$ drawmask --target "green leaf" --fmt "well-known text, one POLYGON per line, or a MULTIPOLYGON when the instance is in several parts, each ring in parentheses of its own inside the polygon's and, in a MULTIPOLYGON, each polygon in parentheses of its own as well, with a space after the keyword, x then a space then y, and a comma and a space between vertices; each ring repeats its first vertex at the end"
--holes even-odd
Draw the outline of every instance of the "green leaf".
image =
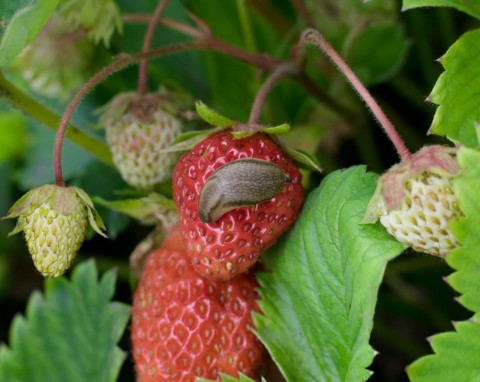
POLYGON ((267 348, 288 381, 342 381, 365 381, 372 373, 365 368, 370 365, 375 354, 368 342, 372 326, 377 293, 387 262, 403 250, 402 246, 391 238, 380 225, 360 225, 361 220, 378 180, 378 175, 365 172, 365 168, 360 166, 329 174, 318 189, 311 193, 296 224, 275 252, 271 251, 264 259, 268 272, 259 276, 261 299, 259 303, 263 313, 254 316, 258 335, 267 348))
POLYGON ((199 116, 206 122, 213 126, 218 127, 227 128, 233 126, 235 122, 220 114, 207 106, 201 101, 197 101, 195 105, 196 106, 196 110, 199 116))
POLYGON ((32 295, 27 305, 26 318, 18 315, 13 321, 10 332, 10 348, 3 345, 0 349, 0 380, 16 382, 54 382, 115 381, 126 354, 117 345, 129 319, 130 307, 124 304, 110 301, 114 293, 116 278, 114 271, 107 272, 99 281, 94 261, 89 261, 76 267, 70 281, 62 277, 54 279, 47 279, 45 283, 45 295, 37 292, 32 295))
POLYGON ((409 378, 413 382, 463 381, 480 382, 480 365, 478 361, 480 350, 480 325, 479 316, 477 318, 469 322, 462 322, 455 324, 455 328, 456 332, 443 333, 432 337, 431 342, 432 347, 436 354, 422 357, 407 368, 409 378))
POLYGON ((442 333, 432 337, 431 344, 432 348, 435 353, 421 358, 412 364, 408 369, 408 374, 411 380, 420 382, 441 381, 480 381, 480 365, 478 361, 480 353, 480 297, 478 291, 478 276, 480 272, 480 261, 478 257, 478 249, 480 245, 480 203, 478 197, 478 190, 480 186, 480 153, 471 149, 463 148, 458 151, 457 158, 462 170, 460 176, 454 180, 455 193, 458 197, 460 206, 465 216, 460 219, 450 222, 450 228, 462 246, 447 255, 446 259, 448 263, 456 271, 446 280, 461 295, 458 301, 468 309, 477 313, 470 321, 455 323, 455 332, 442 333))
POLYGON ((449 283, 456 291, 462 293, 458 301, 468 309, 475 312, 480 312, 480 296, 478 292, 478 276, 480 273, 480 262, 478 256, 478 248, 480 248, 480 203, 478 197, 478 191, 480 188, 480 152, 471 149, 463 148, 457 153, 457 158, 462 170, 461 174, 454 182, 455 194, 458 196, 461 209, 466 217, 450 223, 451 228, 458 241, 462 243, 462 247, 450 253, 447 257, 448 264, 457 271, 447 279, 449 283))
POLYGON ((459 142, 470 147, 474 147, 478 145, 475 128, 475 123, 480 121, 480 109, 477 104, 480 97, 480 46, 478 42, 480 38, 480 29, 464 34, 447 52, 440 60, 445 69, 435 85, 431 95, 431 100, 439 106, 434 117, 431 128, 432 134, 445 135, 454 142, 459 142))
POLYGON ((59 0, 38 0, 33 4, 31 4, 17 11, 11 19, 0 43, 0 67, 4 66, 17 56, 37 35, 43 28, 57 7, 59 0))
POLYGON ((468 14, 479 19, 480 19, 480 2, 473 0, 403 0, 403 10, 421 7, 430 7, 434 6, 441 7, 451 7, 468 14))

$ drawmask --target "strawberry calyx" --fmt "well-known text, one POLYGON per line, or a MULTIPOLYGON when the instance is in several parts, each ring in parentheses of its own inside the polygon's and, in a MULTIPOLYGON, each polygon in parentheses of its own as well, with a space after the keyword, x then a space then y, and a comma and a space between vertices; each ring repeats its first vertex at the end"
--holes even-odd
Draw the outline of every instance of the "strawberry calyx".
POLYGON ((421 174, 432 174, 448 178, 456 176, 460 172, 460 168, 454 157, 458 148, 440 146, 442 145, 432 145, 423 147, 408 159, 397 164, 380 177, 376 190, 367 208, 363 223, 374 223, 384 214, 396 209, 401 205, 406 193, 406 185, 409 180, 421 174))
POLYGON ((188 110, 190 102, 185 94, 178 92, 172 92, 162 89, 157 92, 140 95, 136 92, 124 92, 117 95, 109 102, 105 105, 96 111, 101 114, 99 123, 102 127, 112 125, 118 123, 124 114, 129 114, 142 123, 148 123, 152 118, 154 113, 160 110, 172 115, 179 117, 188 110))
POLYGON ((104 237, 107 237, 104 232, 106 228, 100 216, 94 207, 93 203, 87 193, 78 187, 63 187, 48 184, 35 188, 29 191, 16 201, 10 209, 7 216, 2 219, 13 218, 19 218, 16 226, 9 235, 13 235, 23 230, 22 226, 23 222, 23 218, 29 215, 31 210, 47 203, 59 214, 68 216, 75 213, 85 207, 87 210, 89 224, 97 233, 104 237))
POLYGON ((199 143, 208 137, 218 132, 230 129, 233 139, 243 139, 256 134, 267 134, 300 166, 313 171, 321 172, 322 170, 316 157, 303 151, 291 147, 281 140, 280 135, 290 132, 290 126, 287 122, 276 126, 266 126, 258 124, 246 124, 232 120, 222 115, 216 111, 210 108, 201 101, 195 103, 197 113, 200 118, 211 125, 215 126, 214 128, 198 131, 191 131, 180 134, 173 142, 171 146, 160 151, 161 153, 189 151, 199 143))

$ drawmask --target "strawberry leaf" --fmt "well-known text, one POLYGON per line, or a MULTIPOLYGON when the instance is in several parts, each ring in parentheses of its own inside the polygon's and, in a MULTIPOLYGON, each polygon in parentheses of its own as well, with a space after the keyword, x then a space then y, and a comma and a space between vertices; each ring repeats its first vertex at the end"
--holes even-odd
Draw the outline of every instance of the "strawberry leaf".
POLYGON ((38 35, 54 12, 60 0, 38 0, 18 10, 9 21, 0 44, 0 67, 4 66, 10 62, 38 35))
POLYGON ((480 46, 478 42, 480 38, 480 29, 465 34, 454 44, 450 48, 440 61, 446 70, 439 78, 430 96, 432 101, 439 106, 434 117, 431 128, 432 133, 446 136, 454 142, 459 142, 470 147, 476 147, 478 143, 475 128, 475 123, 480 121, 480 109, 477 101, 480 97, 480 46))
POLYGON ((257 333, 288 381, 340 381, 344 382, 366 380, 372 373, 366 369, 370 364, 375 354, 368 342, 373 323, 373 318, 378 290, 387 262, 402 251, 403 247, 391 238, 381 226, 360 224, 378 179, 377 175, 365 172, 365 168, 360 166, 343 171, 338 171, 327 176, 320 187, 311 193, 300 217, 291 231, 264 259, 268 273, 259 274, 261 299, 259 303, 263 313, 254 315, 257 333))
POLYGON ((126 355, 117 345, 129 319, 130 309, 128 305, 110 301, 114 293, 116 277, 114 272, 110 271, 99 280, 94 261, 89 261, 76 267, 69 282, 65 277, 45 280, 45 295, 35 291, 27 305, 26 318, 18 315, 13 321, 10 332, 10 348, 4 345, 0 346, 0 380, 20 382, 48 382, 115 381, 126 355))
POLYGON ((430 7, 434 6, 441 7, 450 7, 455 8, 460 11, 464 12, 472 16, 480 19, 480 3, 477 1, 453 0, 403 0, 403 10, 421 7, 430 7))
POLYGON ((455 323, 455 332, 448 332, 435 335, 431 340, 431 346, 435 353, 421 358, 412 364, 408 369, 408 374, 411 380, 420 382, 441 381, 477 381, 480 374, 478 359, 480 352, 480 297, 478 293, 478 276, 480 272, 480 262, 478 258, 478 249, 480 245, 480 204, 477 191, 480 186, 480 153, 471 149, 463 148, 458 151, 457 158, 462 170, 461 174, 454 182, 455 192, 459 199, 459 203, 465 217, 450 222, 450 228, 462 246, 456 249, 446 256, 447 263, 456 270, 447 280, 450 285, 462 295, 458 300, 463 306, 477 313, 468 321, 455 323))
POLYGON ((207 106, 201 101, 197 101, 195 105, 196 106, 196 110, 199 116, 206 122, 213 126, 219 127, 226 128, 233 126, 235 122, 220 114, 207 106))

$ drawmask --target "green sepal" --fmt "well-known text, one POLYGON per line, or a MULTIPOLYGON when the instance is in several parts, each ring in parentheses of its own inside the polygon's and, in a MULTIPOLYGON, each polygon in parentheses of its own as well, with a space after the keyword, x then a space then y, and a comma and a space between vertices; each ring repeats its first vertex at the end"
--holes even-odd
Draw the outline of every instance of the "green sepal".
POLYGON ((42 204, 51 197, 54 191, 55 186, 51 185, 44 185, 30 190, 16 201, 12 206, 8 212, 8 214, 1 219, 14 218, 18 217, 24 213, 32 206, 37 206, 42 204))
POLYGON ((195 104, 196 110, 201 119, 213 126, 219 127, 226 128, 233 126, 236 122, 220 114, 207 106, 201 101, 197 101, 195 104))
POLYGON ((18 218, 17 224, 10 234, 13 235, 22 231, 23 221, 24 217, 30 213, 30 211, 49 201, 54 209, 62 214, 67 215, 76 211, 79 207, 79 203, 75 196, 79 198, 81 202, 85 205, 89 222, 91 226, 97 233, 106 238, 105 232, 106 228, 100 216, 96 210, 90 198, 86 192, 77 187, 64 187, 48 184, 37 187, 29 191, 21 197, 13 204, 8 213, 3 219, 10 218, 18 218))
POLYGON ((106 229, 105 225, 101 217, 95 208, 92 201, 86 192, 79 188, 75 187, 76 194, 85 204, 87 208, 89 222, 91 226, 94 230, 96 232, 100 235, 106 238, 109 238, 104 232, 106 229))
MULTIPOLYGON (((221 381, 224 382, 254 382, 254 380, 244 375, 245 374, 240 374, 239 378, 232 377, 223 373, 220 373, 221 381)), ((206 379, 202 378, 197 378, 197 382, 214 382, 211 380, 206 379)), ((266 382, 266 380, 262 377, 261 382, 266 382)))
POLYGON ((261 132, 271 135, 275 135, 284 134, 289 132, 291 128, 290 124, 286 123, 283 124, 271 127, 267 127, 263 128, 258 131, 261 132))
POLYGON ((286 153, 300 166, 310 170, 318 172, 322 172, 322 169, 318 160, 318 159, 311 154, 299 149, 292 148, 284 143, 277 140, 276 142, 281 146, 282 150, 286 153))
MULTIPOLYGON (((275 135, 284 134, 290 131, 290 125, 286 123, 280 125, 271 127, 265 127, 258 129, 249 130, 248 128, 244 130, 234 131, 232 133, 234 139, 239 139, 246 138, 253 135, 257 133, 264 133, 270 135, 275 135)), ((248 126, 247 124, 243 126, 248 126)))
POLYGON ((207 130, 187 132, 180 135, 174 140, 172 145, 169 147, 158 151, 158 153, 167 153, 187 151, 191 150, 193 147, 205 139, 209 136, 227 128, 221 127, 211 128, 207 130))
POLYGON ((150 193, 147 197, 135 198, 111 201, 106 200, 98 196, 93 198, 96 203, 115 211, 119 212, 146 223, 158 223, 159 219, 158 218, 159 214, 176 211, 175 203, 170 199, 158 193, 150 193))

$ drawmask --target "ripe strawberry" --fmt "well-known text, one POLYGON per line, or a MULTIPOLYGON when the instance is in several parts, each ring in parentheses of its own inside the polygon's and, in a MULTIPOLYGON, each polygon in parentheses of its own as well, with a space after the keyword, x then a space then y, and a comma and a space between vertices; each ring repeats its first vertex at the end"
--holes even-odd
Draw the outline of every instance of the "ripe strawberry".
POLYGON ((455 238, 448 228, 448 220, 462 216, 458 203, 458 199, 453 191, 452 179, 459 171, 459 167, 456 161, 452 156, 454 150, 440 146, 429 146, 421 149, 408 161, 402 162, 391 169, 381 177, 376 193, 368 208, 366 222, 374 222, 379 218, 381 223, 396 239, 407 247, 411 247, 417 251, 443 257, 458 245, 455 238))
POLYGON ((212 135, 198 144, 180 159, 174 170, 173 179, 174 198, 179 212, 182 232, 186 245, 186 252, 191 259, 196 270, 203 276, 220 280, 228 280, 245 271, 258 260, 260 254, 269 247, 287 230, 297 217, 303 201, 303 192, 300 173, 289 157, 266 134, 256 134, 246 138, 234 139, 230 131, 222 131, 212 135), (199 194, 212 173, 223 165, 242 158, 258 158, 272 163, 280 167, 289 179, 280 193, 268 201, 248 207, 243 207, 227 212, 216 221, 205 223, 200 220, 198 208, 199 194))
POLYGON ((174 227, 163 245, 149 256, 133 300, 132 321, 132 333, 133 353, 138 381, 143 382, 172 381, 195 382, 197 377, 216 379, 222 373, 238 377, 239 372, 254 378, 258 378, 262 367, 265 350, 251 330, 253 325, 251 312, 258 309, 256 302, 258 296, 255 290, 258 286, 252 273, 243 275, 228 283, 224 283, 207 280, 196 273, 183 249, 183 243, 178 227, 174 227))
POLYGON ((75 187, 60 187, 53 185, 45 185, 30 191, 17 201, 10 210, 7 218, 13 218, 18 217, 17 225, 10 235, 23 231, 25 235, 26 242, 36 268, 43 276, 56 277, 62 275, 70 266, 84 240, 90 224, 98 234, 105 236, 102 230, 105 228, 88 195, 83 191, 75 187))
POLYGON ((182 123, 175 115, 174 105, 169 101, 167 94, 148 94, 140 96, 135 93, 124 93, 117 96, 109 103, 100 119, 100 124, 106 128, 106 138, 112 152, 114 162, 124 180, 134 187, 141 189, 152 189, 160 183, 170 178, 172 170, 177 158, 176 153, 159 153, 159 151, 169 146, 182 129, 182 123))

